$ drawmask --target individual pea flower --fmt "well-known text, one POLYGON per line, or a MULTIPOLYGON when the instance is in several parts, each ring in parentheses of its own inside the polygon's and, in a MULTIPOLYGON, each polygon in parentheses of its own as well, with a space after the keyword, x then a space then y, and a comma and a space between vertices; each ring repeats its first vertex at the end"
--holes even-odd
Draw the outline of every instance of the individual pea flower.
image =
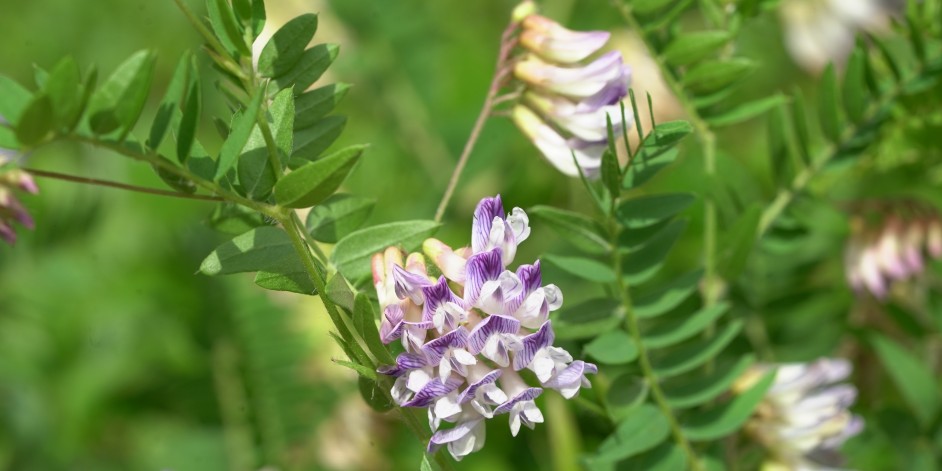
POLYGON ((892 16, 904 3, 898 0, 792 0, 781 4, 781 18, 784 26, 786 47, 797 63, 803 68, 812 72, 818 72, 831 62, 843 62, 854 48, 856 34, 860 31, 880 32, 886 29, 892 16))
POLYGON ((563 349, 553 346, 554 336, 549 313, 561 307, 563 299, 557 286, 543 284, 539 261, 510 269, 519 244, 529 237, 530 229, 527 214, 519 207, 506 214, 500 196, 482 199, 474 213, 470 247, 453 249, 438 240, 430 239, 423 244, 427 256, 444 275, 436 279, 430 278, 421 254, 410 254, 402 266, 403 254, 393 247, 373 257, 374 281, 384 314, 380 339, 387 344, 401 338, 406 351, 396 358, 396 364, 381 367, 378 372, 396 377, 391 395, 399 406, 426 408, 431 429, 435 432, 427 446, 430 453, 444 446, 457 461, 484 446, 485 439, 485 421, 507 413, 512 435, 516 436, 522 425, 531 428, 545 420, 535 401, 545 388, 556 389, 566 398, 572 398, 582 387, 592 387, 585 375, 597 373, 596 365, 576 360, 563 349), (539 385, 530 385, 519 373, 527 369, 534 371, 539 385), (443 423, 455 424, 448 428, 441 428, 443 423))
POLYGON ((810 363, 796 363, 776 365, 762 364, 753 367, 734 383, 733 391, 739 393, 748 390, 766 374, 774 370, 776 375, 773 383, 744 430, 769 451, 770 459, 763 470, 796 471, 833 470, 840 466, 842 461, 839 451, 845 441, 863 430, 863 420, 848 410, 856 399, 857 391, 853 386, 842 382, 851 374, 852 366, 847 360, 822 358, 810 363))
POLYGON ((15 244, 17 237, 13 227, 15 222, 31 230, 35 228, 34 220, 17 197, 16 192, 24 192, 34 194, 38 194, 38 188, 30 174, 15 167, 12 162, 16 154, 5 149, 0 149, 0 237, 11 245, 15 244))
POLYGON ((925 271, 926 255, 936 259, 942 257, 942 219, 936 211, 922 204, 910 201, 896 203, 881 202, 878 208, 871 208, 864 204, 864 212, 874 213, 879 209, 878 214, 854 214, 851 221, 851 236, 847 244, 844 257, 845 272, 849 285, 858 293, 868 292, 878 299, 884 299, 889 296, 892 285, 920 276, 925 271))
POLYGON ((566 175, 577 176, 581 173, 590 178, 596 178, 600 173, 602 154, 608 146, 608 119, 616 129, 632 123, 623 123, 619 102, 627 95, 630 69, 624 65, 621 52, 613 51, 603 54, 592 60, 587 60, 608 42, 610 33, 602 31, 577 32, 569 30, 549 19, 537 14, 534 8, 522 8, 527 14, 515 15, 521 29, 519 43, 526 52, 513 65, 513 75, 523 86, 523 91, 511 114, 516 125, 534 144, 551 164, 566 175))

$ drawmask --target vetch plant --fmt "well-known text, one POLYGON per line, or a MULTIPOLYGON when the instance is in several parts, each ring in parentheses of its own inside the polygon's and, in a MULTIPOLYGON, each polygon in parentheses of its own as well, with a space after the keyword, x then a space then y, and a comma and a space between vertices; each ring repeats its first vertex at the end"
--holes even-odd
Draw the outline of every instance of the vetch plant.
MULTIPOLYGON (((454 20, 457 4, 422 7, 382 1, 367 13, 355 3, 325 3, 323 16, 305 12, 258 39, 270 16, 263 0, 207 0, 201 9, 174 1, 204 42, 198 53, 184 52, 166 74, 155 50, 138 51, 105 74, 67 58, 31 69, 32 85, 0 75, 0 236, 10 243, 0 265, 0 394, 15 406, 0 414, 0 469, 183 468, 193 461, 212 469, 411 468, 426 470, 545 467, 560 470, 930 469, 942 459, 942 316, 942 234, 938 137, 942 129, 942 0, 909 2, 887 21, 870 14, 877 3, 819 2, 844 19, 824 18, 825 30, 787 26, 788 44, 767 33, 796 3, 767 0, 612 0, 610 9, 555 6, 544 13, 530 0, 504 12, 509 21, 500 37, 481 37, 493 15, 454 20), (33 178, 60 180, 212 204, 206 222, 225 236, 198 266, 202 276, 237 275, 233 283, 191 277, 185 266, 169 281, 157 274, 154 238, 171 230, 162 211, 138 211, 137 200, 119 202, 146 217, 134 228, 113 220, 93 232, 98 214, 119 204, 106 197, 84 212, 51 181, 39 196, 33 178), (402 47, 423 22, 498 46, 489 88, 449 180, 441 179, 439 154, 448 154, 454 129, 436 114, 465 117, 462 67, 485 67, 448 40, 429 48, 402 47), (658 122, 658 102, 644 95, 620 49, 625 31, 637 34, 684 113, 681 120, 658 122), (339 38, 356 40, 355 59, 334 71, 337 78, 358 72, 361 88, 324 79, 341 48, 334 44, 311 44, 322 22, 337 23, 339 38), (96 162, 116 155, 144 164, 167 189, 113 181, 121 173, 96 162), (809 83, 783 54, 820 42, 831 37, 819 78, 809 83), (134 291, 120 292, 124 276, 77 280, 120 244, 134 291), (466 168, 479 174, 460 193, 454 219, 465 221, 475 201, 470 240, 441 227, 466 168), (303 298, 302 322, 236 285, 242 275, 287 304, 303 298), (326 463, 343 439, 338 429, 357 430, 356 460, 326 463), (344 140, 348 119, 335 111, 349 93, 349 127, 376 134, 375 147, 344 140), (498 174, 486 161, 467 166, 482 139, 493 158, 519 158, 498 174), (67 165, 113 177, 75 175, 52 168, 78 146, 90 154, 67 165), (485 134, 485 123, 499 115, 522 132, 485 134), (418 171, 400 145, 407 140, 425 153, 418 171), (149 305, 138 284, 161 290, 160 305, 149 305), (89 304, 93 320, 66 324, 89 304), (340 404, 356 388, 363 402, 340 404), (879 21, 881 34, 858 34, 879 21), (154 387, 139 372, 157 372, 154 387), (427 212, 443 187, 434 217, 427 212)), ((186 232, 185 247, 205 247, 201 231, 186 232)))
POLYGON ((508 413, 511 432, 516 437, 521 425, 531 428, 545 419, 534 401, 546 388, 557 389, 565 398, 571 398, 583 387, 592 387, 585 375, 597 372, 596 365, 573 359, 567 350, 553 346, 554 334, 549 315, 561 307, 563 299, 559 288, 551 284, 542 286, 540 261, 509 270, 518 247, 530 234, 527 215, 520 207, 505 215, 501 197, 484 198, 475 209, 471 247, 458 251, 469 256, 456 262, 446 259, 462 257, 439 241, 431 239, 424 244, 430 258, 438 263, 443 275, 437 281, 429 277, 421 254, 410 254, 404 267, 399 249, 391 248, 373 257, 373 276, 383 314, 380 336, 385 344, 401 338, 405 352, 398 356, 395 365, 379 368, 380 373, 397 377, 390 395, 400 406, 427 408, 430 425, 434 433, 427 449, 432 452, 445 445, 456 460, 482 448, 485 440, 484 421, 508 413), (526 369, 533 371, 541 387, 529 386, 519 373, 526 369), (442 421, 456 423, 451 429, 438 430, 442 421), (452 291, 449 281, 461 288, 459 293, 452 291))

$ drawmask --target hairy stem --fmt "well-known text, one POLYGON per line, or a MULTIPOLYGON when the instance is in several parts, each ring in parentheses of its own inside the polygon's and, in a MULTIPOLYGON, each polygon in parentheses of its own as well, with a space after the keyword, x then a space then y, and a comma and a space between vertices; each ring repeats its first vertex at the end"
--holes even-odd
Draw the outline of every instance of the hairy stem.
POLYGON ((222 202, 227 200, 216 196, 190 194, 158 189, 143 187, 116 182, 92 178, 28 168, 21 169, 35 176, 77 183, 118 189, 161 196, 195 200, 222 202))
POLYGON ((502 34, 501 45, 494 76, 491 82, 486 98, 449 181, 448 185, 436 211, 434 219, 437 223, 441 221, 457 186, 461 175, 479 138, 485 124, 497 103, 497 97, 507 73, 506 68, 510 54, 516 45, 513 35, 517 28, 517 23, 511 23, 502 34))
MULTIPOLYGON (((638 351, 638 361, 642 374, 649 386, 651 395, 657 407, 668 421, 673 439, 685 453, 689 467, 693 471, 704 471, 703 467, 698 459, 696 454, 683 432, 680 425, 661 388, 658 377, 651 364, 647 349, 642 340, 637 317, 634 311, 629 289, 624 283, 622 262, 620 255, 616 249, 613 253, 613 262, 617 288, 625 314, 625 325, 638 351)), ((610 227, 612 245, 616 247, 618 232, 617 225, 611 222, 610 227)))

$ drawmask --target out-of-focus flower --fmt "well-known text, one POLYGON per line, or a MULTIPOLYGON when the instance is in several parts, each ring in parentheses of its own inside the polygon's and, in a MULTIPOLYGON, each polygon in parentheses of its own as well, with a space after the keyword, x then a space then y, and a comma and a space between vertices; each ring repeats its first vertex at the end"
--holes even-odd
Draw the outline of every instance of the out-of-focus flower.
MULTIPOLYGON (((577 32, 569 30, 549 19, 534 13, 521 16, 514 15, 522 28, 519 38, 520 45, 527 51, 514 65, 513 74, 524 86, 524 92, 512 112, 513 120, 521 130, 538 148, 552 165, 567 175, 578 176, 580 167, 587 177, 596 178, 600 171, 602 154, 607 146, 607 115, 617 131, 622 124, 619 103, 627 94, 630 69, 624 65, 621 52, 613 51, 603 54, 592 60, 586 60, 599 51, 609 39, 610 33, 602 31, 577 32)), ((535 12, 534 7, 517 11, 535 12)))
POLYGON ((849 54, 855 44, 855 35, 860 31, 879 32, 887 27, 891 14, 898 9, 902 2, 891 0, 790 0, 781 4, 781 17, 784 23, 786 47, 797 63, 808 71, 817 72, 830 62, 843 62, 849 54))
POLYGON ((868 292, 880 300, 887 297, 894 282, 904 281, 921 275, 925 267, 925 254, 937 259, 942 257, 942 218, 932 209, 914 202, 905 202, 897 204, 888 203, 880 205, 881 212, 889 214, 871 215, 854 215, 851 222, 852 233, 845 250, 844 263, 848 284, 859 293, 868 292))
POLYGON ((4 149, 0 149, 0 237, 12 246, 15 242, 17 237, 13 227, 15 222, 29 229, 35 229, 34 221, 28 212, 16 196, 16 192, 38 193, 38 189, 32 177, 26 172, 17 168, 11 163, 13 155, 4 149))
POLYGON ((823 358, 810 363, 797 363, 777 365, 756 365, 735 383, 733 392, 743 392, 751 387, 768 372, 776 370, 775 380, 746 426, 746 431, 769 451, 770 459, 763 470, 796 471, 836 470, 841 464, 840 448, 846 440, 860 432, 863 427, 863 419, 852 414, 848 409, 856 399, 857 391, 851 384, 841 383, 851 374, 852 366, 847 360, 823 358))
POLYGON ((583 387, 592 387, 585 376, 597 372, 595 365, 574 359, 567 351, 553 346, 554 335, 549 317, 550 312, 560 308, 563 298, 555 284, 543 285, 539 261, 531 265, 520 265, 514 272, 509 269, 518 247, 530 234, 528 216, 519 207, 505 214, 501 198, 483 198, 474 212, 471 247, 455 250, 432 238, 424 244, 426 254, 444 275, 436 280, 428 276, 422 255, 409 254, 404 267, 399 249, 391 248, 373 258, 374 281, 383 311, 381 338, 386 344, 401 338, 405 351, 396 358, 396 364, 382 367, 379 372, 397 377, 391 395, 400 406, 427 408, 430 426, 435 433, 427 446, 431 453, 444 445, 457 461, 482 447, 485 440, 485 420, 508 413, 511 432, 515 437, 522 425, 531 428, 545 419, 534 401, 546 388, 557 389, 565 398, 571 398, 583 387), (529 386, 519 372, 525 369, 533 370, 540 386, 529 386), (454 423, 454 427, 439 429, 442 422, 454 423))

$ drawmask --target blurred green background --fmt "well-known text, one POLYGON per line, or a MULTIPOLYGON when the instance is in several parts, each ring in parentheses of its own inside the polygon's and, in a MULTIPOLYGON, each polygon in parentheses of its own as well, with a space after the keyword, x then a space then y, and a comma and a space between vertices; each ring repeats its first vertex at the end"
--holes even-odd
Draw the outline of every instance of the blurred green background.
MULTIPOLYGON (((355 375, 329 360, 340 355, 328 335, 328 323, 316 299, 268 293, 253 285, 250 277, 209 278, 194 274, 204 256, 226 238, 207 226, 211 204, 38 179, 42 194, 24 198, 37 220, 36 232, 22 231, 16 248, 0 247, 0 470, 249 470, 269 463, 275 469, 415 469, 424 448, 389 415, 372 413, 359 397, 355 375)), ((508 0, 454 2, 354 0, 314 1, 270 0, 270 28, 306 11, 321 13, 317 41, 340 43, 341 55, 322 82, 342 81, 355 85, 338 110, 350 118, 339 144, 372 143, 369 153, 347 184, 347 190, 379 199, 369 223, 431 218, 490 83, 499 38, 515 2, 508 0)), ((181 51, 198 48, 201 41, 170 0, 33 0, 0 0, 0 29, 4 34, 0 72, 31 85, 34 63, 48 69, 67 53, 106 74, 135 50, 158 49, 157 89, 167 82, 181 51)), ((491 119, 468 167, 438 238, 456 246, 469 243, 472 208, 481 197, 501 193, 508 206, 554 205, 590 211, 582 185, 552 170, 506 118, 491 119)), ((503 420, 490 425, 486 452, 474 454, 459 465, 466 470, 571 469, 576 463, 551 463, 548 433, 568 433, 588 451, 604 437, 606 426, 576 407, 543 403, 548 422, 511 440, 503 420), (596 431, 579 435, 565 424, 596 431)), ((781 349, 779 359, 806 359, 831 352, 817 346, 837 344, 851 296, 842 284, 828 300, 803 308, 800 315, 770 313, 769 324, 781 349), (809 331, 821 338, 802 342, 809 331)), ((747 125, 726 131, 720 169, 728 185, 738 189, 733 207, 773 197, 769 168, 753 154, 765 152, 760 127, 747 125)), ((164 186, 149 168, 97 150, 58 145, 29 156, 26 166, 156 187, 164 186)), ((767 14, 748 26, 740 47, 765 65, 740 94, 755 97, 794 83, 807 87, 811 80, 789 61, 782 46, 777 17, 767 14)), ((631 62, 637 46, 606 0, 546 0, 543 12, 575 29, 610 29, 631 62)), ((825 258, 824 276, 806 282, 820 286, 840 280, 840 242, 846 229, 840 215, 828 214, 825 242, 804 248, 808 259, 825 258)), ((693 142, 677 166, 655 183, 655 188, 702 190, 700 158, 693 142)), ((686 238, 672 257, 664 276, 691 270, 699 261, 701 208, 693 208, 686 238)), ((537 227, 517 258, 522 261, 566 248, 548 229, 537 227)), ((550 265, 543 277, 563 287, 568 303, 591 297, 594 292, 550 265)), ((652 92, 665 120, 678 117, 649 74, 637 67, 634 87, 652 92)), ((223 106, 205 72, 206 116, 223 106)), ((220 141, 207 117, 200 140, 214 148, 220 141)), ((853 195, 866 179, 838 184, 835 191, 853 195)), ((143 125, 159 99, 155 91, 143 125)))

